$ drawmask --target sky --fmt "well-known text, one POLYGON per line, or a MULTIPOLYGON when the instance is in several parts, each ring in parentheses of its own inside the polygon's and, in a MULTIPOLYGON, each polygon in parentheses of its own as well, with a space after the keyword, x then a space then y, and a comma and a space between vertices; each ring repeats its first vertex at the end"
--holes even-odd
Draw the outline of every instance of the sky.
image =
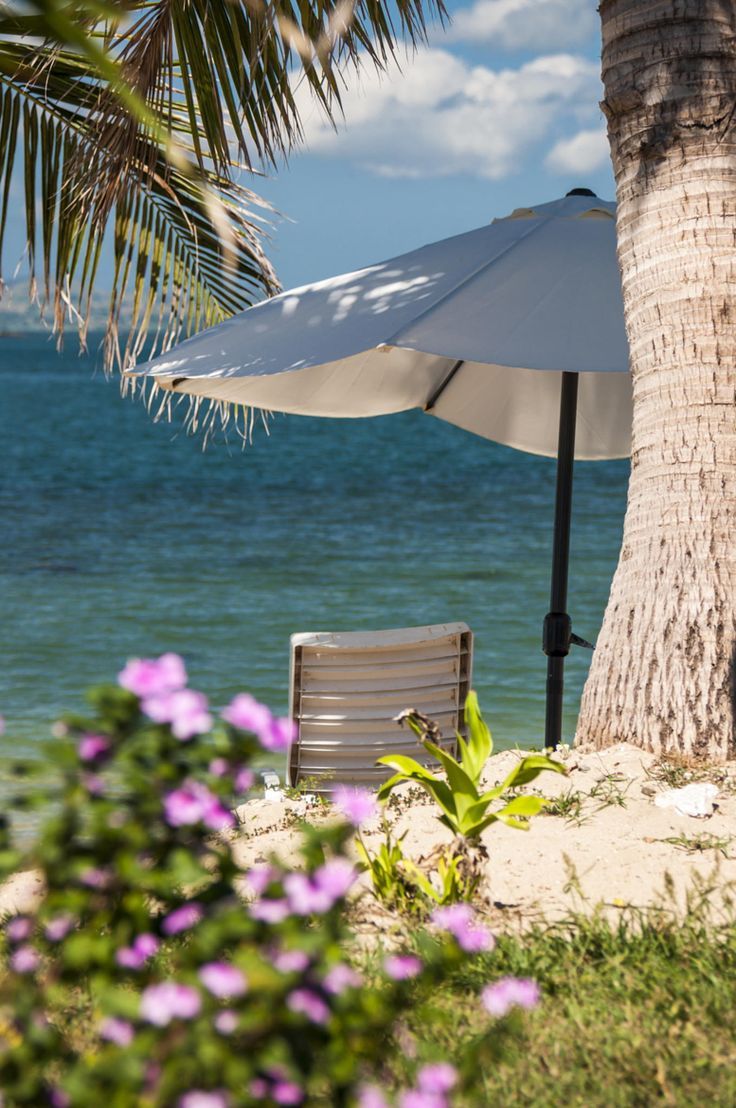
POLYGON ((360 74, 347 74, 343 121, 333 130, 300 86, 296 93, 303 103, 305 144, 278 173, 252 184, 283 215, 274 225, 269 253, 285 288, 367 265, 483 224, 517 208, 557 198, 573 187, 588 187, 607 200, 615 196, 600 99, 600 22, 594 0, 449 0, 450 26, 433 28, 428 43, 380 75, 367 66, 360 74))
MULTIPOLYGON (((276 208, 267 249, 284 289, 379 262, 433 241, 483 225, 518 208, 558 198, 574 187, 588 187, 605 199, 613 199, 614 186, 600 102, 600 21, 593 0, 446 0, 451 19, 446 27, 434 23, 427 44, 412 52, 401 51, 400 60, 379 75, 370 63, 345 75, 344 116, 336 130, 326 121, 302 84, 296 90, 304 125, 304 145, 293 152, 288 162, 262 178, 243 175, 241 180, 276 208)), ((22 181, 19 173, 11 191, 11 211, 6 237, 6 277, 12 277, 15 260, 23 257, 25 242, 22 181)), ((111 287, 110 260, 99 268, 98 290, 111 287)), ((25 302, 24 266, 17 274, 24 292, 9 299, 25 302)))

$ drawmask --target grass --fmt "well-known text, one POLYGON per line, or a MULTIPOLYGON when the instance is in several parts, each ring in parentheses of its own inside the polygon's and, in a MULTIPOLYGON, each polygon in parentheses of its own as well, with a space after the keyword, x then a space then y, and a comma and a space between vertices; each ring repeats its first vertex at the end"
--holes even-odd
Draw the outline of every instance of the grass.
POLYGON ((705 832, 692 835, 681 834, 654 841, 663 842, 682 850, 689 854, 701 853, 710 850, 715 850, 719 852, 725 857, 729 857, 727 852, 733 841, 733 836, 719 836, 705 832))
POLYGON ((733 1021, 733 999, 736 988, 736 924, 709 925, 703 902, 682 923, 662 913, 628 914, 614 927, 599 918, 580 917, 519 937, 501 937, 493 954, 483 957, 415 1012, 390 1058, 391 1077, 398 1085, 407 1083, 417 1062, 439 1057, 454 1058, 489 1025, 477 997, 483 985, 505 974, 534 977, 542 988, 543 1002, 536 1011, 510 1017, 496 1029, 473 1066, 468 1093, 456 1103, 466 1108, 484 1105, 501 1108, 550 1108, 562 1104, 569 1108, 648 1108, 655 1105, 695 1106, 736 1104, 736 1034, 733 1021))

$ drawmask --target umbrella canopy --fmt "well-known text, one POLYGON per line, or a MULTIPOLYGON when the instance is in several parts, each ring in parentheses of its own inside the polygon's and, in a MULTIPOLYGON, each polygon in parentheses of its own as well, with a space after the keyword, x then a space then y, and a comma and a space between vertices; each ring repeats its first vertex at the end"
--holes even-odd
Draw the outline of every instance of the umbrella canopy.
POLYGON ((517 210, 491 224, 349 274, 290 290, 190 339, 132 373, 144 375, 170 391, 263 409, 314 416, 368 417, 417 408, 484 437, 522 450, 558 458, 550 611, 544 621, 543 648, 548 657, 545 745, 554 748, 561 740, 564 659, 572 643, 591 645, 575 636, 566 610, 572 489, 573 459, 625 458, 630 452, 632 397, 616 247, 615 205, 581 188, 554 202, 517 210))
POLYGON ((285 292, 197 335, 138 370, 173 391, 275 411, 314 416, 366 417, 419 408, 479 435, 533 453, 556 457, 561 372, 578 373, 576 457, 587 459, 623 457, 630 453, 631 403, 628 357, 615 246, 615 205, 590 195, 572 195, 534 208, 523 208, 490 224, 367 268, 285 292))

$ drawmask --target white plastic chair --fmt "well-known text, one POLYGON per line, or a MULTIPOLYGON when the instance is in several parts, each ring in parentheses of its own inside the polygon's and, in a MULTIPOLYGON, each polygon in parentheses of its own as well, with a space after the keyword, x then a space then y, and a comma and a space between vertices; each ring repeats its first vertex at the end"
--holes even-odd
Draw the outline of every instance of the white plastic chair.
POLYGON ((287 757, 287 784, 294 786, 306 780, 313 781, 315 791, 329 793, 337 783, 377 787, 393 773, 386 766, 375 766, 376 758, 393 753, 409 754, 425 765, 432 762, 409 727, 396 724, 395 718, 404 708, 417 708, 439 724, 443 747, 455 753, 455 731, 464 734, 463 709, 471 681, 473 636, 466 623, 455 623, 371 632, 320 632, 291 635, 290 696, 291 716, 296 725, 296 738, 287 757))

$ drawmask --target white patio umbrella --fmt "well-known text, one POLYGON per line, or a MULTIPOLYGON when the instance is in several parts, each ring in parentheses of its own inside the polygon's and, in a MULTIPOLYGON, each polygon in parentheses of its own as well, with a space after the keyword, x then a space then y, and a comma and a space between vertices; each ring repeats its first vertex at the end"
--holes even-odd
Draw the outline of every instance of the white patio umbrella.
POLYGON ((564 660, 575 637, 566 611, 573 459, 625 458, 630 452, 631 392, 615 236, 615 206, 580 188, 553 202, 518 210, 490 224, 367 268, 285 292, 185 341, 134 372, 152 378, 163 389, 266 410, 314 416, 367 417, 418 408, 477 434, 525 451, 558 458, 551 606, 544 622, 543 648, 548 657, 546 746, 560 742, 564 660))

